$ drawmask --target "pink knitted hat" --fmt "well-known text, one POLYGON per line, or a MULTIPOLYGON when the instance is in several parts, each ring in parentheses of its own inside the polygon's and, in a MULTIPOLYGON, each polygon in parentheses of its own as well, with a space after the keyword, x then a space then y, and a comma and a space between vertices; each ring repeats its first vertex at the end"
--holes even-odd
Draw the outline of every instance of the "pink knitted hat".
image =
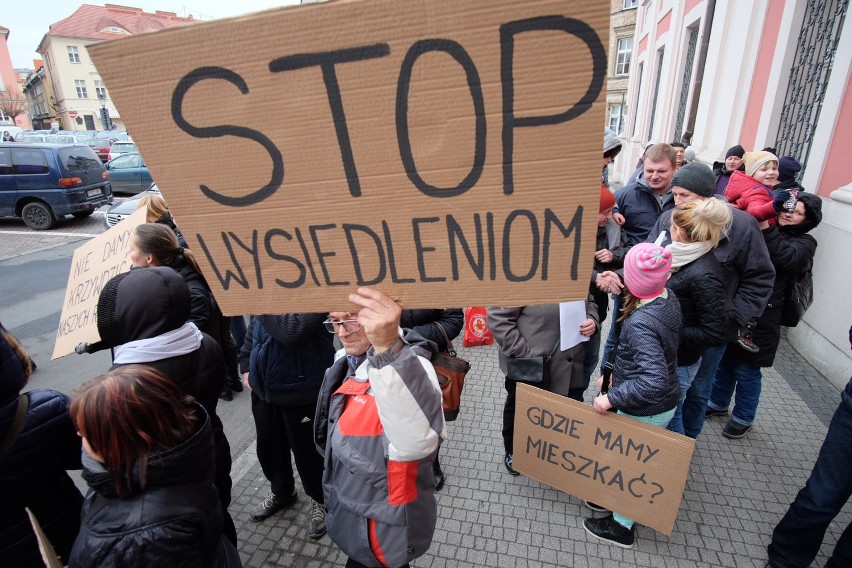
POLYGON ((641 299, 654 298, 662 292, 669 276, 672 263, 672 253, 667 249, 651 243, 641 243, 632 247, 625 257, 623 270, 625 284, 630 292, 635 296, 641 299))

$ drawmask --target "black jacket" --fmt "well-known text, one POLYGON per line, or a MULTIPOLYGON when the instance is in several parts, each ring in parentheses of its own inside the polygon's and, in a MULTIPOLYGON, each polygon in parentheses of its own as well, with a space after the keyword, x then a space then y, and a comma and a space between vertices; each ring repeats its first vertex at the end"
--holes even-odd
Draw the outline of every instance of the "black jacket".
POLYGON ((221 311, 216 303, 206 282, 203 278, 184 257, 179 255, 168 266, 180 274, 187 284, 190 292, 191 306, 191 314, 189 320, 194 323, 203 332, 211 336, 221 345, 220 326, 221 311))
POLYGON ((326 330, 323 324, 326 314, 309 314, 257 315, 252 320, 240 353, 240 365, 242 372, 249 371, 249 383, 253 393, 269 404, 294 405, 315 404, 326 370, 334 361, 333 335, 326 330))
POLYGON ((762 232, 776 272, 776 277, 771 297, 766 309, 758 320, 753 332, 753 340, 760 349, 757 353, 747 352, 734 343, 730 344, 725 353, 725 359, 736 362, 753 364, 762 367, 769 367, 773 365, 780 339, 780 326, 782 311, 789 279, 812 267, 818 242, 810 235, 773 225, 762 232))
MULTIPOLYGON (((726 237, 722 239, 713 252, 723 267, 726 298, 726 310, 727 318, 726 341, 736 341, 737 330, 747 322, 757 319, 763 311, 771 295, 775 272, 764 240, 756 220, 746 213, 731 206, 732 224, 726 237)), ((670 238, 671 212, 664 212, 650 233, 649 240, 653 241, 661 231, 665 230, 670 238)), ((663 246, 672 241, 668 238, 662 244, 663 246)))
POLYGON ((464 325, 464 314, 461 308, 454 309, 431 309, 403 310, 399 327, 411 329, 424 338, 435 343, 441 352, 446 351, 448 346, 445 341, 444 336, 435 324, 440 322, 450 342, 458 336, 464 325))
MULTIPOLYGON (((3 566, 18 567, 44 567, 30 521, 24 508, 30 508, 63 561, 67 561, 79 527, 83 497, 65 470, 81 468, 80 456, 81 442, 68 413, 69 397, 54 390, 37 389, 25 394, 29 401, 25 420, 13 444, 0 460, 0 487, 4 491, 0 502, 0 558, 3 566)), ((18 402, 16 397, 0 402, 0 440, 8 432, 15 415, 18 402)))
POLYGON ((666 286, 674 292, 680 302, 683 324, 683 332, 677 356, 679 366, 695 364, 701 356, 705 348, 726 344, 726 328, 724 274, 722 267, 711 250, 706 254, 673 272, 666 286))
POLYGON ((657 298, 636 310, 623 322, 615 359, 611 387, 608 394, 610 402, 616 409, 635 416, 650 416, 670 410, 676 406, 680 395, 679 380, 676 373, 678 346, 682 328, 679 301, 670 290, 668 298, 657 298))
POLYGON ((70 567, 123 567, 140 566, 199 567, 215 566, 217 550, 222 533, 222 512, 216 497, 216 489, 213 483, 213 443, 212 430, 206 413, 200 405, 193 404, 200 417, 200 426, 194 435, 177 447, 149 458, 147 484, 144 489, 138 486, 138 478, 134 478, 135 488, 132 494, 121 497, 117 495, 112 474, 88 456, 84 458, 84 477, 90 488, 83 507, 82 526, 69 562, 70 567))

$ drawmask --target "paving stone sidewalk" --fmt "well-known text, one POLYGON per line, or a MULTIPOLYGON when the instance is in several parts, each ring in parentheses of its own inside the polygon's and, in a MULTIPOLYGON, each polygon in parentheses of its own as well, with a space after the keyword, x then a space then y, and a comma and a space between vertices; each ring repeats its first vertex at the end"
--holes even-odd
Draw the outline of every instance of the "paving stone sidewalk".
MULTIPOLYGON (((411 564, 415 567, 452 568, 456 567, 523 568, 580 566, 597 567, 649 566, 658 567, 765 567, 765 549, 773 529, 809 475, 833 413, 840 401, 839 391, 808 365, 783 337, 774 368, 764 370, 763 391, 754 429, 742 440, 729 440, 720 435, 725 419, 710 419, 699 437, 677 523, 671 538, 639 525, 634 549, 626 550, 594 541, 583 529, 582 520, 591 514, 580 500, 523 476, 512 477, 503 469, 501 428, 504 379, 497 366, 497 346, 458 348, 459 354, 473 363, 463 393, 463 410, 458 420, 448 425, 449 438, 441 448, 441 459, 448 481, 438 494, 439 516, 433 543, 427 554, 411 564)), ((248 520, 248 512, 268 493, 268 485, 255 458, 243 455, 251 460, 235 478, 231 511, 239 533, 241 559, 247 567, 277 566, 305 568, 345 565, 345 558, 327 536, 315 542, 306 536, 310 503, 297 480, 300 499, 297 505, 258 524, 248 520)), ((822 566, 852 516, 852 507, 848 504, 829 529, 816 566, 822 566)))

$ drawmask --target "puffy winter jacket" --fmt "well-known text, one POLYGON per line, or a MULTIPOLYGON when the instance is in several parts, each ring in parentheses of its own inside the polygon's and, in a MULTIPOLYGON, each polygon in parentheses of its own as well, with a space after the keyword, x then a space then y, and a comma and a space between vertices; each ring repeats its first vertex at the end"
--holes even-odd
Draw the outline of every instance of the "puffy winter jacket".
POLYGON ((444 435, 444 422, 440 391, 434 369, 426 357, 420 356, 408 342, 434 346, 413 332, 406 331, 406 342, 399 342, 391 349, 379 354, 370 349, 365 360, 355 369, 350 368, 349 358, 341 356, 327 372, 319 398, 315 423, 315 438, 318 450, 324 457, 323 488, 328 534, 345 554, 368 567, 401 566, 423 555, 430 546, 436 523, 437 511, 432 463, 444 435))
POLYGON ((622 230, 626 235, 631 246, 646 241, 653 226, 663 212, 674 208, 674 198, 670 191, 663 196, 662 206, 655 193, 645 184, 644 173, 641 173, 634 183, 625 186, 615 192, 616 202, 620 213, 626 218, 622 230))
MULTIPOLYGON (((81 468, 81 442, 68 413, 69 397, 56 391, 40 389, 23 394, 29 400, 26 417, 14 443, 0 460, 0 486, 4 494, 0 502, 0 555, 2 566, 35 568, 44 567, 30 521, 24 509, 30 508, 63 561, 67 561, 80 525, 80 513, 83 497, 65 470, 81 468)), ((16 396, 0 404, 0 440, 8 432, 17 410, 18 400, 16 396)))
MULTIPOLYGON (((713 252, 723 267, 726 298, 726 312, 727 318, 726 341, 736 340, 737 329, 748 321, 757 319, 763 311, 771 295, 775 272, 764 241, 756 220, 747 214, 731 206, 732 222, 727 235, 720 242, 713 252)), ((670 236, 671 212, 663 213, 649 235, 657 235, 662 231, 666 231, 670 236)), ((668 238, 661 244, 665 245, 672 241, 668 238)))
POLYGON ((289 405, 315 404, 326 370, 334 358, 333 336, 323 326, 325 314, 284 314, 253 317, 241 351, 241 369, 249 372, 249 383, 254 394, 270 404, 289 405))
POLYGON ((222 534, 222 516, 213 482, 213 436, 207 414, 201 405, 193 403, 195 410, 200 417, 200 425, 195 434, 179 446, 149 458, 146 488, 138 487, 138 476, 134 476, 135 489, 132 494, 121 497, 117 495, 112 474, 88 455, 84 455, 84 478, 90 486, 83 509, 81 529, 68 564, 71 568, 98 567, 166 566, 173 567, 208 567, 216 565, 216 554, 222 534))
POLYGON ((635 416, 650 416, 670 410, 677 404, 680 394, 679 380, 676 373, 678 346, 682 328, 679 302, 675 294, 668 290, 668 298, 659 297, 637 309, 623 322, 615 359, 611 387, 608 394, 609 400, 616 409, 635 416))
POLYGON ((666 285, 675 294, 679 301, 683 320, 683 332, 677 355, 677 364, 681 366, 695 364, 707 347, 723 345, 726 341, 727 320, 725 311, 726 301, 724 286, 724 270, 711 250, 707 253, 674 271, 666 285))
POLYGON ((774 193, 771 189, 741 171, 734 171, 725 190, 724 195, 733 206, 747 213, 759 221, 774 220, 777 215, 773 205, 774 193))

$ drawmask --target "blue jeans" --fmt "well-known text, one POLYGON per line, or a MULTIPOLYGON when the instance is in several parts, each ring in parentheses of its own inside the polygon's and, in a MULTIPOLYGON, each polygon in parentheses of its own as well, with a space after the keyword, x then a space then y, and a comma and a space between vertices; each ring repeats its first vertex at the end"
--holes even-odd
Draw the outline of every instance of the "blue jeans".
POLYGON ((702 355, 701 365, 698 372, 695 376, 682 405, 682 419, 685 435, 696 439, 703 427, 705 413, 713 380, 718 366, 725 352, 727 344, 705 349, 702 355))
POLYGON ((606 341, 603 354, 603 358, 601 364, 600 373, 603 374, 604 367, 617 343, 620 334, 621 326, 621 322, 617 321, 621 316, 620 312, 623 302, 622 296, 613 294, 613 307, 611 313, 611 324, 609 334, 606 341))
POLYGON ((684 429, 682 417, 682 413, 683 403, 686 397, 688 391, 700 367, 701 359, 691 365, 677 366, 676 371, 679 379, 680 389, 680 397, 674 414, 667 428, 669 430, 680 434, 684 434, 684 429))
MULTIPOLYGON (((774 531, 768 550, 770 566, 779 568, 806 567, 810 565, 818 553, 828 526, 840 511, 852 494, 852 438, 852 379, 842 395, 842 401, 832 418, 827 434, 810 477, 774 531)), ((826 568, 852 567, 852 525, 848 525, 838 541, 832 556, 826 564, 826 568)))
MULTIPOLYGON (((618 410, 618 414, 630 418, 655 426, 664 427, 669 423, 675 411, 675 407, 669 410, 659 414, 648 416, 634 416, 618 410)), ((613 512, 613 517, 616 522, 629 529, 633 526, 634 521, 617 513, 613 512)))
POLYGON ((760 397, 762 376, 760 366, 744 363, 739 363, 723 360, 720 364, 712 384, 708 407, 717 410, 728 410, 732 396, 736 391, 736 397, 731 420, 741 426, 749 426, 753 423, 760 397))

